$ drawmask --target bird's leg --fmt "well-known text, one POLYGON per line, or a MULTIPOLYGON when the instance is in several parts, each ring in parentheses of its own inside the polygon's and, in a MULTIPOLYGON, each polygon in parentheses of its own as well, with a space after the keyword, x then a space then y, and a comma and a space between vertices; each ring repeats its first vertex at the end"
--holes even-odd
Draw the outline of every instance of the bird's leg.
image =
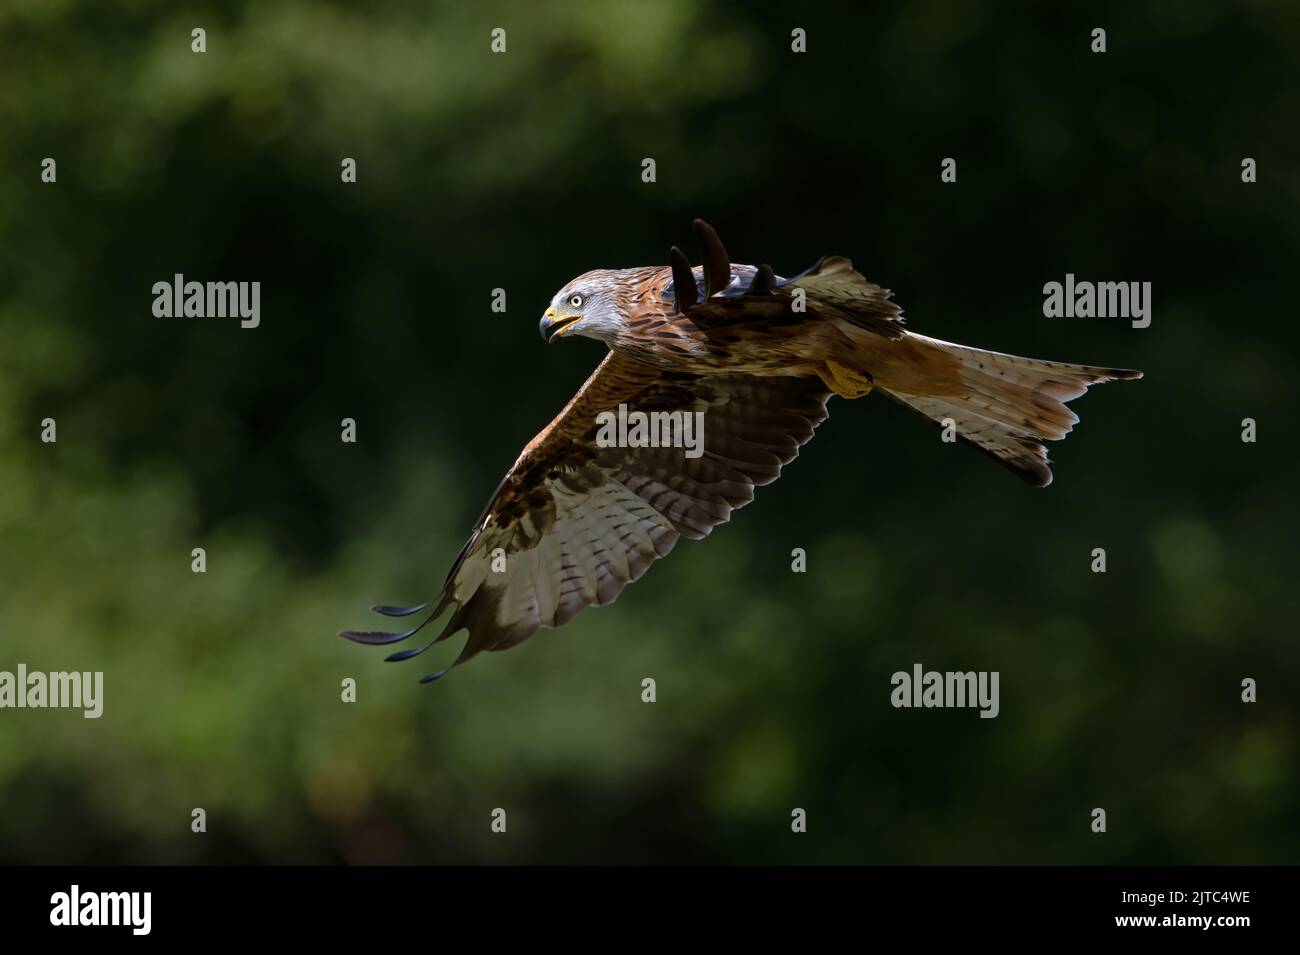
POLYGON ((830 360, 825 360, 823 367, 817 369, 817 373, 829 389, 843 398, 852 399, 863 397, 872 390, 873 380, 869 374, 858 371, 830 360))

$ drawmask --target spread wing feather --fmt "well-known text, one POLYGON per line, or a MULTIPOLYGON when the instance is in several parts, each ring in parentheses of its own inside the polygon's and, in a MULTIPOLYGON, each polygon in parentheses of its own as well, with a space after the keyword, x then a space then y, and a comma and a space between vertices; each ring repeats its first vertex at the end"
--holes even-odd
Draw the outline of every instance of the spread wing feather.
MULTIPOLYGON (((610 353, 560 414, 524 450, 492 498, 445 581, 442 595, 425 623, 452 609, 444 628, 427 644, 389 655, 390 660, 408 659, 464 628, 470 635, 456 663, 463 663, 481 651, 508 649, 544 627, 560 627, 585 607, 608 604, 683 537, 700 539, 754 497, 754 487, 773 482, 826 416, 827 390, 817 378, 742 376, 703 377, 666 371, 610 353), (621 403, 631 411, 703 412, 702 454, 692 458, 680 447, 600 447, 597 442, 600 412, 616 410, 621 403)), ((342 635, 363 643, 392 643, 420 631, 424 625, 398 634, 347 631, 342 635)), ((381 608, 390 615, 419 608, 381 608)))

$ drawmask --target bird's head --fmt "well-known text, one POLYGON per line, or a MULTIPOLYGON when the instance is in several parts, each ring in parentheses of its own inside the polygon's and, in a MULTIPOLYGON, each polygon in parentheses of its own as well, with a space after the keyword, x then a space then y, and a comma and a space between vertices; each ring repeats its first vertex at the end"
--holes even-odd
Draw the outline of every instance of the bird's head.
POLYGON ((619 280, 620 272, 609 270, 596 270, 581 275, 568 283, 556 293, 538 325, 543 339, 550 344, 562 336, 579 335, 611 343, 624 328, 625 305, 623 301, 626 284, 619 280))

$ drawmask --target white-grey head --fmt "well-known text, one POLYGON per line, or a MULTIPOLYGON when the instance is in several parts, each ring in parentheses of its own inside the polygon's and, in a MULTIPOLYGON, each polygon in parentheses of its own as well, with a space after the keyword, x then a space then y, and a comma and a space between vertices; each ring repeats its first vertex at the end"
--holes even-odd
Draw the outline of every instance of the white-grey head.
POLYGON ((593 270, 573 279, 556 293, 538 326, 543 339, 550 343, 563 336, 578 335, 612 343, 623 330, 633 284, 629 279, 637 270, 593 270))

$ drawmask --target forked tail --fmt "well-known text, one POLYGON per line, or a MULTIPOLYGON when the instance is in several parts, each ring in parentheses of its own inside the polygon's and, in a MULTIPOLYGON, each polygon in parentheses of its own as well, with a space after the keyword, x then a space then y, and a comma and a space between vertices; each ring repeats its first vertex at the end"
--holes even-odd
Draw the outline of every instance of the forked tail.
POLYGON ((914 394, 891 387, 887 381, 877 380, 878 389, 944 427, 953 426, 956 436, 990 455, 1031 484, 1045 487, 1053 479, 1043 441, 1063 439, 1079 419, 1065 404, 1083 394, 1092 385, 1111 380, 1141 379, 1141 371, 1079 365, 1032 359, 956 345, 918 335, 907 336, 914 344, 938 350, 955 360, 956 387, 944 387, 941 394, 914 394))

